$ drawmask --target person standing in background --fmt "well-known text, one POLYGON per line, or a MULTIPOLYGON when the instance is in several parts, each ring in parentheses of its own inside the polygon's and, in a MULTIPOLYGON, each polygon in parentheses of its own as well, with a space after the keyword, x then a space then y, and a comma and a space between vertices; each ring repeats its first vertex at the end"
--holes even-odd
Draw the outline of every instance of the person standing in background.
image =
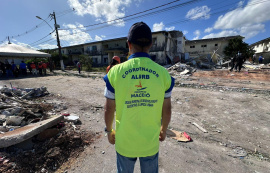
POLYGON ((118 56, 114 56, 112 59, 112 60, 111 64, 107 67, 106 72, 107 74, 111 68, 116 65, 121 63, 121 61, 119 57, 118 56))
POLYGON ((47 64, 45 63, 46 62, 42 63, 42 66, 43 74, 46 75, 47 64))
POLYGON ((26 76, 27 74, 27 66, 25 62, 23 61, 22 60, 19 66, 20 72, 21 70, 22 75, 26 76))
POLYGON ((42 66, 43 62, 42 61, 38 63, 38 65, 39 75, 42 76, 42 66))

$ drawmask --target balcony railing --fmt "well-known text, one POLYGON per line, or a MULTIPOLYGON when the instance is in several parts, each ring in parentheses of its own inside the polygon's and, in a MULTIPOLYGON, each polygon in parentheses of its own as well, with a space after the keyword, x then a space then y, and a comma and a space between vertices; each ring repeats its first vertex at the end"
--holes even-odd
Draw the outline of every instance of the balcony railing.
POLYGON ((102 52, 100 51, 93 50, 91 51, 87 50, 85 51, 86 53, 87 54, 91 56, 102 55, 102 52))

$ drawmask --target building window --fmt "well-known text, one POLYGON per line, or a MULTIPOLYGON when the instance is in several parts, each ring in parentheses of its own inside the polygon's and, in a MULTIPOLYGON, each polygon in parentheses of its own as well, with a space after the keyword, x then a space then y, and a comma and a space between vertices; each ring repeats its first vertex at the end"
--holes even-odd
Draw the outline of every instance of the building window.
POLYGON ((97 58, 92 58, 92 62, 96 64, 97 64, 98 60, 97 62, 97 58))
POLYGON ((104 48, 107 49, 109 49, 107 48, 109 47, 107 43, 105 46, 104 44, 104 48))
POLYGON ((190 48, 195 48, 195 45, 191 45, 193 46, 190 46, 190 48))
POLYGON ((108 63, 108 58, 104 58, 104 63, 108 63))
POLYGON ((152 46, 155 47, 157 46, 157 38, 152 38, 152 46))
POLYGON ((201 45, 201 47, 207 47, 207 45, 201 45))
POLYGON ((97 50, 97 46, 92 46, 92 51, 96 51, 97 50))
POLYGON ((218 44, 215 44, 215 46, 218 46, 218 44))

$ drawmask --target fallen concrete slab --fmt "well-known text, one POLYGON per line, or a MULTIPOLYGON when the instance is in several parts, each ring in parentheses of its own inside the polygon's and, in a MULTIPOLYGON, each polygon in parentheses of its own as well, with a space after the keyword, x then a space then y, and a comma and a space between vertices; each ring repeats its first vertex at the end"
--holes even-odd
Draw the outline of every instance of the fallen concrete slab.
POLYGON ((19 143, 31 138, 32 137, 40 133, 46 129, 51 127, 55 125, 59 122, 64 119, 64 116, 60 115, 61 116, 54 117, 37 123, 33 123, 15 130, 2 134, 0 134, 0 148, 8 147, 19 143))

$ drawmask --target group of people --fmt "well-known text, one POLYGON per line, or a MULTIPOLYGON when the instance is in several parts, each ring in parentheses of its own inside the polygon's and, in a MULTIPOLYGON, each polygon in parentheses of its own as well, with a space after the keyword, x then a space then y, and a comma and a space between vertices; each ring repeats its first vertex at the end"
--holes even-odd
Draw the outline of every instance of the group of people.
POLYGON ((48 65, 46 62, 42 62, 36 63, 32 62, 27 64, 23 61, 18 65, 15 64, 13 60, 10 64, 6 58, 5 62, 1 62, 0 60, 0 77, 7 77, 5 78, 17 77, 21 74, 23 76, 27 76, 27 72, 29 69, 30 74, 37 75, 39 71, 39 74, 40 76, 48 74, 46 72, 48 65))
MULTIPOLYGON (((258 59, 259 64, 262 64, 264 59, 262 55, 260 55, 258 59)), ((254 63, 255 65, 256 58, 256 54, 254 54, 252 58, 253 65, 254 63)))
POLYGON ((33 62, 31 63, 29 63, 29 68, 28 66, 30 73, 32 73, 33 75, 37 75, 38 71, 40 76, 48 74, 45 72, 47 71, 48 63, 42 62, 42 61, 38 63, 37 64, 33 62))
MULTIPOLYGON (((246 56, 239 52, 232 58, 231 59, 231 67, 230 71, 234 71, 232 70, 235 69, 235 72, 240 72, 244 63, 246 60, 246 56)), ((263 59, 264 59, 262 55, 260 55, 258 59, 259 64, 262 64, 263 63, 263 59)), ((256 55, 254 54, 252 57, 252 63, 255 64, 256 59, 256 55)))
POLYGON ((240 72, 242 68, 243 63, 246 61, 246 56, 239 52, 231 59, 231 67, 230 71, 234 71, 232 70, 235 69, 235 72, 240 72))

